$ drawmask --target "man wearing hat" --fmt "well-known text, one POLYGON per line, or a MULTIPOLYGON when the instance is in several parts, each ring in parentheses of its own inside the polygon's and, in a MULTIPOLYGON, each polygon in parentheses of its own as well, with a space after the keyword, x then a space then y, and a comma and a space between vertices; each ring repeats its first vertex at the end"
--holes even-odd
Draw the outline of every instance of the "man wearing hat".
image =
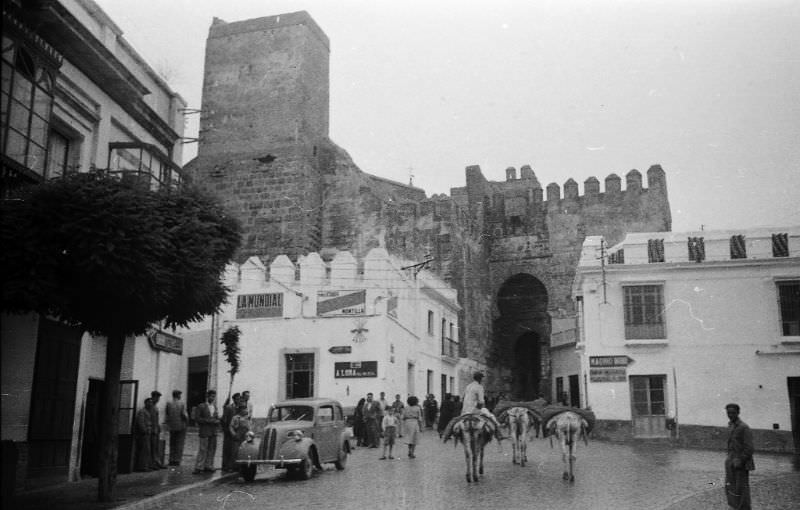
POLYGON ((169 465, 174 466, 179 466, 182 459, 188 422, 188 414, 186 410, 185 404, 181 399, 182 392, 179 389, 172 392, 173 399, 165 405, 165 423, 170 433, 169 460, 169 465))
POLYGON ((500 425, 496 418, 485 406, 485 394, 482 382, 484 374, 478 370, 473 376, 473 381, 466 387, 463 400, 462 414, 479 414, 490 420, 495 425, 495 435, 499 442, 502 438, 500 430, 500 425))

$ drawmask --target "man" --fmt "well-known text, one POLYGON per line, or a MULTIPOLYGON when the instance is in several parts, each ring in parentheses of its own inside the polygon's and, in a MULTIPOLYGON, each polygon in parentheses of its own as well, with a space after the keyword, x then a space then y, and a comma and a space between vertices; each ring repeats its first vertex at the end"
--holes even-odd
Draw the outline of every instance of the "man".
POLYGON ((247 390, 242 392, 241 396, 242 402, 246 403, 247 409, 247 418, 252 421, 253 417, 253 404, 250 400, 250 392, 251 391, 247 390))
POLYGON ((135 418, 134 429, 135 455, 135 462, 134 471, 151 471, 152 454, 151 453, 151 437, 152 421, 151 412, 153 407, 151 397, 144 400, 144 407, 137 411, 135 418))
POLYGON ((165 423, 169 432, 170 441, 169 454, 169 466, 179 466, 181 462, 183 454, 188 420, 188 414, 186 410, 184 402, 180 401, 182 393, 179 389, 172 392, 173 400, 167 403, 165 407, 165 423))
MULTIPOLYGON (((392 410, 398 417, 402 416, 402 412, 405 406, 401 399, 401 395, 396 393, 395 397, 395 401, 389 406, 392 410)), ((398 427, 397 433, 399 438, 403 438, 402 431, 402 427, 398 427)))
POLYGON ((426 428, 432 428, 434 424, 438 410, 438 403, 435 398, 434 394, 428 394, 423 404, 424 417, 425 423, 426 428))
POLYGON ((367 434, 367 447, 372 448, 378 448, 378 418, 381 413, 381 404, 377 401, 373 400, 373 393, 367 393, 367 398, 363 407, 363 417, 367 434))
POLYGON ((220 422, 215 404, 216 390, 207 390, 206 401, 197 406, 196 419, 199 429, 199 445, 193 473, 214 472, 213 464, 217 443, 217 430, 220 422))
POLYGON ((466 387, 463 400, 462 414, 479 414, 487 418, 494 424, 495 430, 495 435, 498 441, 502 439, 500 429, 500 425, 496 418, 485 406, 485 397, 484 388, 482 384, 482 380, 484 376, 482 372, 478 371, 473 376, 473 381, 466 387))
POLYGON ((236 453, 234 449, 234 439, 229 427, 234 417, 238 412, 239 405, 245 403, 242 397, 239 393, 235 393, 232 398, 233 402, 224 406, 221 424, 223 435, 222 466, 222 472, 229 472, 236 471, 235 459, 236 453))
POLYGON ((160 449, 160 433, 161 427, 159 417, 159 412, 157 406, 158 403, 162 394, 157 390, 151 392, 152 408, 151 412, 152 424, 150 439, 150 446, 152 459, 151 468, 156 469, 164 469, 167 467, 163 464, 160 449))
POLYGON ((749 472, 755 469, 752 456, 754 449, 752 433, 748 425, 739 419, 740 405, 731 402, 725 408, 729 421, 729 434, 727 448, 727 457, 725 463, 725 486, 728 505, 732 508, 739 510, 751 510, 751 503, 749 481, 749 472))
POLYGON ((377 418, 379 435, 382 437, 383 431, 382 423, 385 415, 386 410, 389 405, 385 397, 385 392, 380 392, 380 398, 378 402, 380 405, 380 412, 377 418))

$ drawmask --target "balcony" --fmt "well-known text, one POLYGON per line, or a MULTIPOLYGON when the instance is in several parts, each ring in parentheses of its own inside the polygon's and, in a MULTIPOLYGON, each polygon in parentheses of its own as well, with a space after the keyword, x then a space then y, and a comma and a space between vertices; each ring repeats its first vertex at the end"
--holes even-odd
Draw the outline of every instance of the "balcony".
POLYGON ((441 355, 452 358, 459 358, 459 344, 455 341, 450 338, 446 337, 442 337, 441 341, 442 343, 442 348, 441 355))
POLYGON ((166 187, 170 189, 176 189, 182 184, 182 175, 179 167, 171 161, 156 147, 150 144, 121 142, 109 144, 109 162, 107 172, 111 175, 120 176, 124 179, 138 179, 153 191, 166 187))

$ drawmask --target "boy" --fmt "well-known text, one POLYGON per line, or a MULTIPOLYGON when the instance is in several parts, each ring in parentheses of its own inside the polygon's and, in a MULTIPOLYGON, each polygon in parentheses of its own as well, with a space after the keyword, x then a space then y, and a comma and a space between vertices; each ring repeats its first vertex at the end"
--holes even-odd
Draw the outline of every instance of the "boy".
POLYGON ((389 406, 386 410, 382 423, 383 435, 383 454, 380 460, 385 460, 387 457, 387 446, 388 448, 388 459, 394 459, 392 452, 395 441, 396 435, 399 425, 399 418, 395 409, 389 406))

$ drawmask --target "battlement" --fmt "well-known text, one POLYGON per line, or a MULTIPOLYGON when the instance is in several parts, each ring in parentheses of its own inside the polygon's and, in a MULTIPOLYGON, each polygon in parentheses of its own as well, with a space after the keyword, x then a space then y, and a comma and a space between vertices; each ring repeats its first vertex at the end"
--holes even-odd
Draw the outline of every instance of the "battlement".
POLYGON ((299 12, 288 13, 245 20, 233 22, 227 22, 219 18, 214 18, 209 31, 209 39, 226 37, 251 32, 259 32, 298 25, 306 25, 314 35, 324 44, 327 49, 330 49, 330 42, 327 36, 306 11, 297 11, 299 12))

